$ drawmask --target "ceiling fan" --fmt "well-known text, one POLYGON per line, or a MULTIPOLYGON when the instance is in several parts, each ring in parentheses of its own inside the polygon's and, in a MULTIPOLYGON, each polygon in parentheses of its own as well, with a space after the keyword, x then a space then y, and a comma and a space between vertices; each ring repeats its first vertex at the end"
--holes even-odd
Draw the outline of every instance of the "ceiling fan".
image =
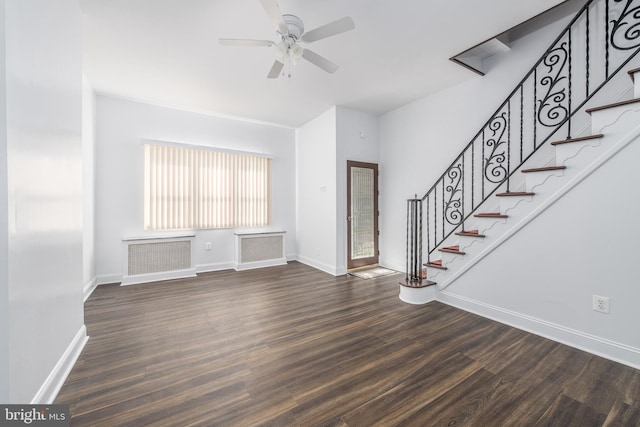
POLYGON ((354 29, 355 24, 352 18, 348 16, 324 25, 307 32, 304 31, 303 21, 298 16, 287 14, 282 14, 276 0, 260 0, 269 18, 276 28, 276 33, 280 37, 280 41, 241 39, 229 39, 223 38, 219 39, 219 43, 224 46, 263 46, 268 47, 277 46, 277 56, 267 77, 273 79, 279 77, 287 61, 289 66, 288 76, 291 77, 291 67, 302 58, 310 62, 328 73, 334 73, 339 68, 336 64, 308 49, 301 47, 299 43, 310 43, 320 40, 354 29))

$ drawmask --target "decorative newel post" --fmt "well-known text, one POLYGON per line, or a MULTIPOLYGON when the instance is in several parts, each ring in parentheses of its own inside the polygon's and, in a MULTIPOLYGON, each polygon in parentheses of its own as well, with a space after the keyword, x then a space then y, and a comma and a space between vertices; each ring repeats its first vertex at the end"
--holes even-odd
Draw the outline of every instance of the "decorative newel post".
POLYGON ((413 199, 407 199, 407 244, 406 257, 407 261, 406 272, 406 282, 410 285, 419 285, 422 281, 422 199, 418 199, 416 194, 413 199))
POLYGON ((418 199, 416 194, 413 199, 407 199, 407 237, 406 258, 407 260, 405 281, 400 281, 400 291, 399 298, 406 303, 415 304, 423 304, 435 300, 435 282, 427 280, 423 276, 422 253, 422 223, 423 219, 422 208, 423 199, 418 199))

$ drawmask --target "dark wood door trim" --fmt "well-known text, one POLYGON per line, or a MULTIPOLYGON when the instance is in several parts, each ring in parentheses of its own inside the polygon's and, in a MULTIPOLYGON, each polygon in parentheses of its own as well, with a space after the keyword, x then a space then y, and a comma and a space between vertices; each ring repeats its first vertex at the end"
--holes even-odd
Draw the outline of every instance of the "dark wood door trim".
POLYGON ((379 164, 347 160, 347 224, 347 268, 351 269, 369 265, 377 264, 379 260, 379 216, 378 193, 378 180, 379 176, 378 165, 379 164), (352 240, 351 237, 351 196, 351 167, 368 168, 373 169, 374 177, 374 257, 354 260, 351 259, 352 240))

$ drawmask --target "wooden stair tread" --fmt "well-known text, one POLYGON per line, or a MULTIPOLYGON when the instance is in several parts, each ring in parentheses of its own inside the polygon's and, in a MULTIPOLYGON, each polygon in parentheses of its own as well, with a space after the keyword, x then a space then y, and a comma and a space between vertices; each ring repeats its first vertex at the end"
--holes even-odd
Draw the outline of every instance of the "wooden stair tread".
POLYGON ((596 135, 591 135, 573 138, 568 138, 568 139, 551 142, 551 145, 555 146, 558 145, 570 143, 575 142, 588 141, 586 140, 599 139, 605 136, 602 134, 594 134, 596 135))
POLYGON ((439 249, 439 251, 449 253, 464 255, 465 253, 460 251, 458 245, 455 246, 445 247, 439 249))
POLYGON ((599 111, 620 106, 628 105, 636 103, 640 103, 640 99, 639 98, 635 98, 633 99, 627 100, 614 103, 596 107, 590 108, 586 110, 585 111, 590 114, 595 111, 599 111))
POLYGON ((424 266, 443 270, 447 270, 448 268, 442 265, 442 260, 435 260, 424 264, 424 266))
POLYGON ((459 236, 479 237, 485 237, 485 235, 479 234, 479 231, 477 230, 467 230, 465 231, 454 233, 459 236))
POLYGON ((497 193, 496 196, 499 197, 509 197, 516 196, 514 197, 521 196, 532 196, 536 194, 532 192, 505 192, 503 193, 497 193))
POLYGON ((509 216, 499 213, 478 213, 480 214, 475 214, 474 217, 483 218, 506 218, 509 216))
POLYGON ((418 282, 407 281, 407 280, 398 282, 402 286, 403 286, 411 288, 424 288, 429 286, 433 286, 437 284, 437 282, 432 281, 425 279, 422 280, 418 282))
POLYGON ((547 167, 542 167, 536 168, 524 169, 520 172, 525 173, 539 172, 548 171, 562 170, 566 169, 566 166, 549 166, 547 167))
POLYGON ((629 70, 627 73, 632 80, 634 79, 634 74, 640 72, 640 68, 636 68, 629 70))

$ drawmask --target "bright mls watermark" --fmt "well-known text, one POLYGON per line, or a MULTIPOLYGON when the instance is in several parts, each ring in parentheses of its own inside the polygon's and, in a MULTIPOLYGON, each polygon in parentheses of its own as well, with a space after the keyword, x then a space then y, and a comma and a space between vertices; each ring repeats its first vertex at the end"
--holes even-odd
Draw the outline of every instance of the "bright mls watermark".
POLYGON ((70 427, 70 422, 69 405, 18 405, 20 404, 4 405, 0 405, 0 426, 24 426, 47 427, 70 427))

